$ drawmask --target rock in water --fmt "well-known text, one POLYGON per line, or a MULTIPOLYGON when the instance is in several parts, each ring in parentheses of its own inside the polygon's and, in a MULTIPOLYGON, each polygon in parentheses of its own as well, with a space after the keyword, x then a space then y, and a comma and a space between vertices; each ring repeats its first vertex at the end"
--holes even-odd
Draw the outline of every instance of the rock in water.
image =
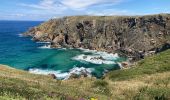
POLYGON ((145 51, 145 53, 158 47, 160 47, 167 43, 170 44, 170 14, 158 14, 158 15, 136 16, 116 16, 118 17, 112 16, 74 16, 61 18, 57 19, 53 19, 44 23, 39 26, 33 28, 24 34, 27 35, 34 37, 34 40, 44 41, 48 41, 52 43, 52 47, 69 47, 80 48, 80 47, 89 49, 105 51, 109 52, 113 52, 117 51, 124 55, 133 57, 134 60, 138 60, 142 58, 144 58, 137 53, 139 51, 145 51))

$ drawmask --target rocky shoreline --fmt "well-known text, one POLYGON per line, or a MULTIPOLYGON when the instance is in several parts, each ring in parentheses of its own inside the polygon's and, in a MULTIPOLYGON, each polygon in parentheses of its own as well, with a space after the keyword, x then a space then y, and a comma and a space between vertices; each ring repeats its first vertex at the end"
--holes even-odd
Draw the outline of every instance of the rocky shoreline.
MULTIPOLYGON (((77 61, 82 63, 86 65, 83 65, 79 66, 75 65, 67 71, 61 72, 63 71, 57 70, 44 69, 38 68, 31 68, 31 67, 26 70, 31 73, 38 74, 49 75, 55 79, 64 80, 72 79, 74 78, 78 79, 84 77, 89 77, 102 78, 106 73, 110 72, 112 68, 115 69, 123 69, 123 66, 126 67, 129 65, 130 64, 124 61, 126 61, 126 58, 122 58, 117 55, 119 54, 114 54, 110 53, 86 49, 80 48, 77 50, 82 52, 83 53, 74 56, 70 58, 70 60, 77 61), (97 67, 99 67, 103 69, 104 70, 98 70, 97 67), (128 65, 124 65, 127 64, 128 64, 128 65), (96 67, 93 66, 95 65, 96 67), (101 73, 99 72, 102 71, 101 73), (123 60, 124 62, 122 62, 123 60)), ((70 49, 66 49, 67 51, 72 50, 70 49)))
POLYGON ((50 48, 59 48, 63 47, 70 48, 82 48, 94 50, 103 51, 111 53, 117 53, 121 56, 125 56, 129 58, 130 62, 134 62, 144 58, 145 57, 165 50, 170 48, 170 14, 157 14, 159 15, 136 16, 75 16, 65 17, 57 19, 52 19, 36 27, 30 29, 23 34, 26 36, 31 36, 33 41, 50 42, 50 48))

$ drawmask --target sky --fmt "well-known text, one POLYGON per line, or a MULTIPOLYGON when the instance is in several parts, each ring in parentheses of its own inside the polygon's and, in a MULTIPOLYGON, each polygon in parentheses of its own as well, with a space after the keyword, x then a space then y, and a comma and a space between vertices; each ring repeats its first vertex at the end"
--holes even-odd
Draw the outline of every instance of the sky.
POLYGON ((0 0, 0 20, 24 20, 43 21, 48 20, 52 18, 56 18, 65 16, 84 15, 93 15, 102 16, 123 15, 146 15, 151 14, 166 13, 170 13, 170 0, 0 0))

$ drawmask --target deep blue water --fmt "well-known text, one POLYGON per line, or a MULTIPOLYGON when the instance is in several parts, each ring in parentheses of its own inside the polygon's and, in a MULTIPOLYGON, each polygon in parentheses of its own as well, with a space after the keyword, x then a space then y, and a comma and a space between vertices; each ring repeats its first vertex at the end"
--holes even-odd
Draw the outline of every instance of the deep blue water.
POLYGON ((84 69, 91 70, 89 71, 93 76, 100 77, 101 77, 105 71, 111 70, 119 68, 117 62, 119 62, 123 60, 122 58, 114 58, 114 56, 111 56, 104 53, 93 52, 89 51, 85 51, 77 49, 48 49, 38 48, 43 46, 46 44, 41 43, 37 43, 33 41, 31 41, 31 38, 27 37, 23 37, 19 35, 26 31, 31 27, 39 25, 39 24, 43 22, 29 21, 0 21, 0 64, 3 64, 11 66, 18 69, 27 70, 34 73, 43 74, 54 73, 59 77, 65 77, 67 76, 69 72, 74 72, 79 71, 84 69), (106 59, 108 55, 108 60, 107 58, 106 63, 104 62, 100 64, 96 63, 100 63, 100 61, 89 61, 89 59, 94 60, 89 58, 94 56, 105 56, 106 59), (83 58, 87 60, 83 60, 80 58, 83 58), (114 64, 110 62, 115 62, 115 64, 114 64), (110 63, 112 64, 107 64, 110 63))

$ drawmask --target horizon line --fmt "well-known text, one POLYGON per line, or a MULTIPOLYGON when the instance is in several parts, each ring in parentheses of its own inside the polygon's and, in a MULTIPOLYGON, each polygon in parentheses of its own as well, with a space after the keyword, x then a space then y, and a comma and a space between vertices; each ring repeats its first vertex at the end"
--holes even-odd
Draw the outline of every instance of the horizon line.
POLYGON ((70 15, 57 17, 46 19, 48 20, 24 20, 20 19, 22 20, 15 19, 17 20, 11 19, 0 19, 0 21, 37 21, 42 22, 47 21, 53 19, 63 18, 66 17, 79 16, 111 16, 109 17, 114 16, 118 16, 116 17, 123 16, 142 16, 155 15, 168 14, 170 14, 170 13, 156 13, 154 14, 148 14, 138 15, 140 14, 136 15, 70 15))

